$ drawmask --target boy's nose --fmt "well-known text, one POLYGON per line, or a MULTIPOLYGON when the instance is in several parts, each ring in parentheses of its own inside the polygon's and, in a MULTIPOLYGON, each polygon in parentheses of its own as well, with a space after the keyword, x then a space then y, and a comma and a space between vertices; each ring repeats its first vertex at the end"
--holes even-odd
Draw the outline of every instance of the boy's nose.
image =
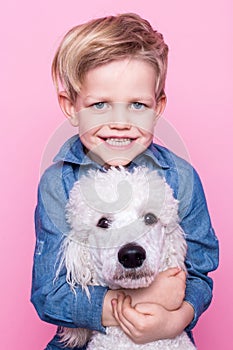
POLYGON ((118 103, 117 102, 114 106, 112 111, 111 112, 110 120, 109 124, 110 128, 119 129, 129 129, 130 127, 130 122, 128 113, 127 108, 124 104, 118 103))
POLYGON ((110 128, 113 129, 122 130, 126 129, 129 130, 131 126, 130 125, 129 123, 125 122, 111 122, 109 125, 110 128))

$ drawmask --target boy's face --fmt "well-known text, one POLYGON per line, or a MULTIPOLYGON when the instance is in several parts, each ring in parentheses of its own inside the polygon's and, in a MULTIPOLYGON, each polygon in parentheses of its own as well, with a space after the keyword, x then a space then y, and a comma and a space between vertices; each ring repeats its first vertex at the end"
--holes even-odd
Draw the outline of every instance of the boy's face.
POLYGON ((60 103, 63 110, 68 117, 72 125, 79 126, 79 135, 89 157, 102 164, 107 164, 115 166, 120 165, 126 165, 147 148, 152 141, 154 128, 157 118, 163 111, 166 100, 165 96, 156 102, 155 92, 156 82, 156 77, 154 68, 146 62, 134 59, 126 59, 115 61, 93 69, 87 72, 81 91, 74 106, 62 93, 60 96, 60 103))

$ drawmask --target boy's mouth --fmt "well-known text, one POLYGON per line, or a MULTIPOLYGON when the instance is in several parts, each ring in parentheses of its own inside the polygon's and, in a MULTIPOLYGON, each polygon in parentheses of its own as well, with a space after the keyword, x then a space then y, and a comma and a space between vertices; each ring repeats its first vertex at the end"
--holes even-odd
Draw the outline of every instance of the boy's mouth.
POLYGON ((121 138, 112 137, 104 139, 106 143, 110 145, 111 146, 116 146, 120 147, 124 146, 128 146, 134 139, 130 138, 121 138))

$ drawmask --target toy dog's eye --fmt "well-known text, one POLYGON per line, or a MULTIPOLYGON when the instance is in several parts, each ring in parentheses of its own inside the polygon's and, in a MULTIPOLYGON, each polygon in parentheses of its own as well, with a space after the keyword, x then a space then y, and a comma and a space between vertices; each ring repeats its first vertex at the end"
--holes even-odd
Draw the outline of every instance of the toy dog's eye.
POLYGON ((146 215, 145 213, 144 220, 144 221, 146 225, 152 225, 158 222, 158 218, 152 213, 147 213, 146 215))
POLYGON ((97 224, 97 228, 98 227, 106 229, 110 227, 111 223, 111 222, 108 218, 104 217, 100 218, 100 219, 97 224))

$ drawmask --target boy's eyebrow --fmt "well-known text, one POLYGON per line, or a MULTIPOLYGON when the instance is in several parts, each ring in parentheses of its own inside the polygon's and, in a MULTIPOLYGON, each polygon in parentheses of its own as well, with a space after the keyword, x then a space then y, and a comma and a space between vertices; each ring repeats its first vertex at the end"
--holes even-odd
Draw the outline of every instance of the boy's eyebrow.
POLYGON ((92 95, 88 95, 84 97, 84 102, 88 102, 89 100, 98 101, 109 101, 121 103, 129 102, 137 102, 142 101, 150 103, 153 103, 155 100, 155 96, 154 98, 150 96, 146 95, 145 96, 141 95, 132 96, 126 97, 126 101, 122 101, 118 100, 119 101, 113 101, 111 97, 103 95, 95 95, 97 96, 92 95))
POLYGON ((138 102, 142 101, 150 103, 153 103, 155 100, 155 98, 148 96, 141 96, 143 95, 140 96, 131 98, 129 99, 133 102, 138 102))

